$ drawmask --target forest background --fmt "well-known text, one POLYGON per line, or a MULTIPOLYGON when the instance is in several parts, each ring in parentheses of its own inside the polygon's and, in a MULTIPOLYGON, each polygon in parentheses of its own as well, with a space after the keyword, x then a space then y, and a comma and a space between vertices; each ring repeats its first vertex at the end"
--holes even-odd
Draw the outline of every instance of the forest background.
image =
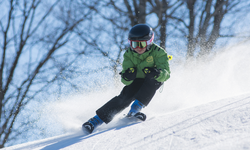
POLYGON ((45 0, 0 0, 0 119, 0 148, 51 136, 46 130, 39 126, 40 113, 38 109, 45 101, 60 101, 64 96, 79 94, 86 94, 104 89, 108 87, 115 87, 119 85, 122 59, 123 54, 129 46, 127 40, 129 28, 139 23, 146 23, 152 27, 155 33, 155 38, 154 42, 165 48, 169 55, 174 56, 170 63, 172 69, 180 65, 189 66, 204 62, 208 62, 219 53, 227 51, 227 47, 238 44, 249 42, 250 38, 249 22, 250 18, 250 0, 115 0, 55 0, 51 1, 45 0))

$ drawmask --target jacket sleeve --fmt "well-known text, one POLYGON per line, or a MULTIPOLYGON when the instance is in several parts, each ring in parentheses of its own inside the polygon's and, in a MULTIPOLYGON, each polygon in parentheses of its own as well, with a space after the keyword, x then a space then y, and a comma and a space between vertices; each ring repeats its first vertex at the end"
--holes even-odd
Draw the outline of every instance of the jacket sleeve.
POLYGON ((156 52, 156 55, 155 64, 157 68, 157 69, 161 69, 161 72, 159 77, 155 79, 159 82, 163 82, 169 79, 170 77, 170 72, 168 55, 164 49, 160 49, 160 50, 156 52))
MULTIPOLYGON (((123 67, 122 73, 126 73, 125 72, 128 68, 135 67, 134 63, 132 62, 130 58, 131 58, 129 53, 129 49, 124 53, 123 57, 124 59, 122 65, 122 69, 123 67)), ((127 81, 122 78, 121 77, 121 82, 126 85, 130 85, 133 81, 127 81)))

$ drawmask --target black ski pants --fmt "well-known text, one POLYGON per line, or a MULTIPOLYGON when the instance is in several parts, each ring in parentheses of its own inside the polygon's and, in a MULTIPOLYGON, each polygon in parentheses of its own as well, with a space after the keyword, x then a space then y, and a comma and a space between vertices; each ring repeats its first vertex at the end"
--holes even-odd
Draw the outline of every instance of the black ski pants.
POLYGON ((96 113, 105 123, 109 123, 112 120, 114 116, 123 110, 127 107, 136 99, 146 106, 147 106, 155 94, 156 90, 163 84, 153 79, 149 79, 137 78, 129 85, 124 87, 121 92, 120 95, 116 96, 109 101, 96 111, 96 113))

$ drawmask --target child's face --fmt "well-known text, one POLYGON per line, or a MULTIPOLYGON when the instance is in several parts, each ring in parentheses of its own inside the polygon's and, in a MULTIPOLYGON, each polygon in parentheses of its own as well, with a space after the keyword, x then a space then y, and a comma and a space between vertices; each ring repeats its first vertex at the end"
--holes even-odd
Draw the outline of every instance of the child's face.
POLYGON ((138 48, 134 48, 134 49, 138 54, 142 54, 146 51, 146 47, 142 48, 136 47, 138 48))

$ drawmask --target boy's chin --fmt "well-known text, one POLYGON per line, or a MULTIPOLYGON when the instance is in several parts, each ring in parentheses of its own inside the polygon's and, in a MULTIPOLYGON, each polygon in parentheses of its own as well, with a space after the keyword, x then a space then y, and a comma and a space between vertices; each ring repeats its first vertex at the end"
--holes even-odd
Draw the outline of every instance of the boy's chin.
POLYGON ((143 49, 136 49, 135 51, 139 54, 142 54, 146 51, 143 49))

